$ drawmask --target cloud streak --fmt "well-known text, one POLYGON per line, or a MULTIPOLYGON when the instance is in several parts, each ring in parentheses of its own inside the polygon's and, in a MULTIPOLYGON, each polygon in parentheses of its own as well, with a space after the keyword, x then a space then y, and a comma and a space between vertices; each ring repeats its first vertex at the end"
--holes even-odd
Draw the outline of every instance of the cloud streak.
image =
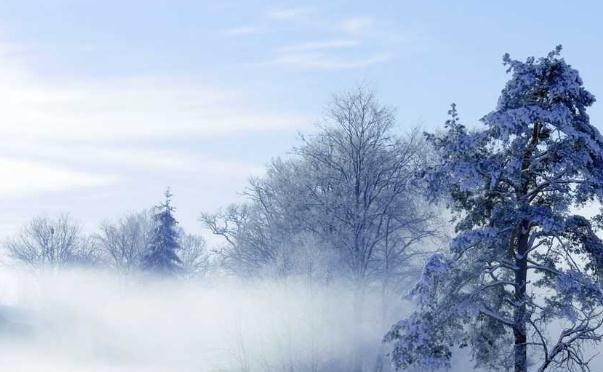
POLYGON ((240 27, 236 27, 230 28, 225 30, 224 33, 229 36, 243 36, 256 34, 260 32, 262 30, 258 27, 250 26, 238 26, 240 27))
POLYGON ((300 7, 294 7, 292 8, 275 9, 268 11, 266 15, 270 19, 280 21, 285 21, 299 19, 308 16, 313 12, 310 8, 300 7))
POLYGON ((290 45, 279 48, 278 51, 283 53, 298 52, 302 51, 319 50, 328 50, 345 48, 349 48, 358 46, 361 43, 357 40, 349 39, 343 39, 341 40, 332 40, 312 42, 308 42, 297 44, 290 45))
POLYGON ((0 110, 3 119, 0 125, 0 135, 24 137, 51 137, 80 139, 91 138, 128 138, 226 135, 243 131, 290 130, 302 125, 306 119, 298 116, 259 111, 250 107, 240 93, 218 89, 201 84, 193 84, 170 78, 141 77, 104 82, 64 83, 60 86, 22 86, 15 89, 0 89, 0 110))
POLYGON ((68 188, 90 187, 103 186, 111 184, 117 181, 117 177, 113 175, 106 175, 77 171, 52 164, 20 160, 18 159, 0 158, 0 179, 4 180, 0 185, 0 196, 19 196, 30 193, 53 191, 59 191, 68 188))
POLYGON ((0 81, 4 81, 0 88, 0 136, 8 143, 0 149, 0 178, 10 181, 0 185, 0 198, 87 187, 92 188, 121 182, 131 177, 131 172, 163 172, 165 179, 192 172, 201 172, 215 177, 217 182, 231 174, 247 174, 259 171, 256 165, 240 161, 228 161, 178 148, 171 143, 261 132, 292 132, 309 124, 310 120, 303 116, 258 109, 258 105, 245 91, 220 88, 197 79, 172 76, 137 76, 103 80, 87 79, 77 81, 45 79, 35 75, 26 67, 27 63, 18 59, 12 48, 4 48, 0 44, 0 81))
POLYGON ((339 22, 337 29, 345 33, 350 34, 356 35, 365 34, 374 28, 375 23, 376 25, 376 20, 374 17, 364 16, 353 16, 355 17, 350 17, 339 22))
POLYGON ((309 53, 288 53, 282 54, 269 61, 268 64, 283 65, 287 65, 295 68, 321 70, 331 70, 354 69, 363 68, 388 61, 391 57, 387 54, 377 54, 364 58, 349 58, 325 55, 326 54, 307 52, 309 53))

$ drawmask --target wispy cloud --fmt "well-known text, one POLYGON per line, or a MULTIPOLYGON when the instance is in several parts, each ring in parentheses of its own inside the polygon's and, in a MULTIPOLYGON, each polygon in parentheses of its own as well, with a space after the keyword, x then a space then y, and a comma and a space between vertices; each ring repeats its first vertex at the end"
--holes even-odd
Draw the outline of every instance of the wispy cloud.
POLYGON ((16 141, 9 143, 0 150, 0 159, 4 156, 19 158, 24 161, 31 163, 43 163, 51 159, 54 163, 66 164, 73 168, 86 168, 93 165, 97 168, 106 169, 119 173, 134 171, 170 171, 184 173, 202 172, 206 173, 233 172, 244 174, 257 171, 256 165, 243 161, 225 160, 188 150, 168 148, 157 148, 150 145, 141 146, 131 142, 128 146, 120 146, 87 142, 69 142, 69 147, 62 143, 51 143, 44 141, 16 141), (37 151, 31 151, 32 145, 37 151))
POLYGON ((357 35, 365 34, 373 28, 376 23, 376 19, 374 17, 364 16, 353 16, 340 21, 337 27, 340 31, 350 34, 357 35))
POLYGON ((241 26, 237 27, 229 28, 225 30, 224 29, 224 33, 229 36, 243 36, 256 34, 261 32, 261 28, 260 27, 252 26, 241 26))
POLYGON ((312 9, 304 7, 294 7, 296 8, 291 8, 277 9, 271 10, 266 13, 267 17, 274 20, 283 21, 304 18, 312 13, 312 9))
POLYGON ((0 158, 0 179, 4 180, 0 185, 0 196, 12 196, 44 191, 60 191, 68 188, 101 186, 111 184, 117 180, 116 176, 85 172, 78 171, 47 163, 26 161, 18 159, 0 158))
POLYGON ((11 181, 0 184, 0 197, 17 193, 24 194, 84 187, 95 187, 120 182, 133 170, 152 173, 162 171, 171 175, 195 172, 214 175, 218 178, 233 173, 246 175, 257 170, 252 164, 211 158, 200 153, 187 152, 170 145, 170 141, 198 139, 262 131, 294 131, 311 123, 307 117, 258 109, 253 98, 241 90, 221 88, 190 77, 158 76, 143 76, 112 79, 84 79, 76 81, 48 79, 35 75, 12 54, 2 49, 0 44, 0 82, 0 136, 8 145, 0 147, 0 179, 11 181), (144 140, 151 145, 146 148, 136 144, 144 140))
POLYGON ((290 45, 279 48, 278 51, 282 53, 296 52, 316 50, 335 49, 347 48, 354 47, 359 45, 359 40, 348 39, 346 40, 333 40, 313 42, 309 42, 290 45))
POLYGON ((59 85, 26 82, 0 87, 0 136, 59 138, 63 139, 172 137, 225 135, 247 131, 294 129, 303 124, 306 119, 300 116, 261 111, 250 106, 251 99, 242 92, 216 88, 201 82, 197 83, 176 78, 140 77, 107 81, 63 82, 59 85))
POLYGON ((335 57, 317 53, 289 53, 280 55, 267 63, 272 64, 287 65, 299 68, 306 69, 334 70, 343 69, 350 69, 361 68, 388 61, 391 57, 387 54, 378 54, 364 58, 359 58, 353 59, 341 57, 335 57))
MULTIPOLYGON (((325 40, 312 40, 284 45, 273 49, 273 57, 263 64, 288 66, 305 69, 339 70, 363 68, 390 60, 391 55, 382 48, 391 38, 384 38, 385 31, 377 27, 377 20, 371 16, 349 16, 344 18, 339 17, 327 22, 313 17, 306 22, 298 22, 296 30, 300 28, 306 29, 307 35, 313 35, 317 32, 332 35, 338 35, 334 38, 325 40), (379 34, 380 38, 376 39, 379 34)), ((270 17, 274 19, 299 19, 307 16, 309 10, 305 8, 293 8, 271 12, 270 17)))

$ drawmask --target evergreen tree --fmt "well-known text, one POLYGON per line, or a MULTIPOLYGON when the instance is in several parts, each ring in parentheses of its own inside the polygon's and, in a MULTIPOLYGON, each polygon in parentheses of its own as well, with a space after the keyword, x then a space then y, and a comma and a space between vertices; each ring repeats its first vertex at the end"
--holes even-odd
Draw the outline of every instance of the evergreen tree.
POLYGON ((153 216, 153 231, 147 249, 142 261, 142 266, 143 270, 152 272, 163 275, 176 273, 182 270, 182 262, 176 252, 180 249, 178 228, 176 228, 177 222, 173 216, 174 207, 170 204, 172 195, 168 187, 165 193, 165 201, 161 204, 155 207, 155 212, 153 216))
POLYGON ((456 233, 446 254, 436 254, 427 262, 421 279, 412 292, 418 301, 419 310, 393 326, 385 339, 393 343, 392 359, 398 369, 413 366, 436 368, 449 366, 453 347, 470 347, 477 366, 491 370, 510 370, 525 372, 531 364, 539 371, 557 368, 564 370, 588 370, 589 357, 584 355, 583 343, 601 341, 603 245, 596 232, 601 225, 601 215, 589 218, 579 212, 603 200, 603 139, 596 128, 591 125, 586 110, 596 99, 584 88, 579 74, 559 56, 560 46, 545 58, 517 61, 505 56, 504 61, 513 75, 502 92, 496 110, 481 119, 485 127, 471 131, 460 123, 454 105, 444 134, 426 136, 440 154, 440 163, 424 172, 431 196, 445 200, 456 216, 456 233), (559 334, 553 335, 548 323, 555 321, 563 327, 559 334))

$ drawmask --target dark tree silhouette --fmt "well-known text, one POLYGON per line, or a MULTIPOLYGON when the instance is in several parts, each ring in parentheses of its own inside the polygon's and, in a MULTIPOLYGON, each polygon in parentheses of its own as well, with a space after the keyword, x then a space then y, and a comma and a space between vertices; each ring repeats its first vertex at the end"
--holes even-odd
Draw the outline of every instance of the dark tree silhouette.
POLYGON ((143 270, 165 275, 179 273, 182 269, 182 262, 176 252, 180 249, 178 228, 176 228, 177 222, 171 213, 175 210, 171 204, 172 195, 168 187, 165 193, 165 201, 161 204, 155 207, 155 212, 153 216, 153 231, 145 254, 142 261, 142 266, 143 270))

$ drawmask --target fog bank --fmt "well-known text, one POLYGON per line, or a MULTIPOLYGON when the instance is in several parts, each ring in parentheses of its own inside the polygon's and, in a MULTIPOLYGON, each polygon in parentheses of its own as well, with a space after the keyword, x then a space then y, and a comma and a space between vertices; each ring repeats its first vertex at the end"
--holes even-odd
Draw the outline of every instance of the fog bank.
POLYGON ((355 356, 360 356, 366 366, 372 369, 376 361, 381 339, 387 327, 401 314, 392 310, 392 319, 383 322, 380 297, 368 293, 364 302, 361 324, 355 321, 353 290, 348 286, 337 284, 321 286, 302 280, 240 282, 227 280, 212 283, 124 278, 107 273, 77 270, 41 274, 12 269, 3 269, 0 273, 0 293, 2 324, 0 352, 0 369, 14 371, 194 371, 202 372, 235 371, 349 371, 355 356))

